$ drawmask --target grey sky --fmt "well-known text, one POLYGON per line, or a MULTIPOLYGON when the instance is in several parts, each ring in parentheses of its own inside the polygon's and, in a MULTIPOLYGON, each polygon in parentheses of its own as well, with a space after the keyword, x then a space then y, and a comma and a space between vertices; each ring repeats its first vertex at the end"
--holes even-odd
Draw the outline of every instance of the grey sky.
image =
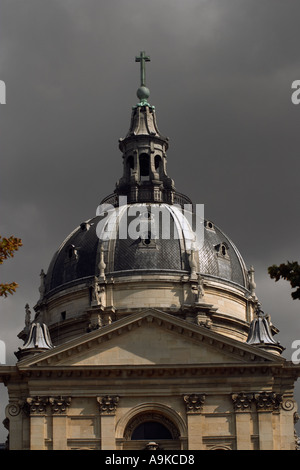
POLYGON ((270 264, 299 259, 299 187, 300 107, 291 103, 291 83, 300 77, 299 49, 300 35, 299 23, 300 3, 293 0, 99 0, 0 0, 0 79, 6 82, 8 104, 1 106, 0 121, 1 159, 0 188, 0 235, 13 235, 23 238, 24 247, 1 267, 1 282, 16 281, 21 285, 14 296, 0 301, 0 338, 7 342, 7 363, 14 364, 14 353, 21 344, 16 335, 24 326, 24 306, 28 302, 32 308, 38 298, 39 274, 42 267, 46 271, 52 256, 65 237, 81 222, 93 216, 101 199, 114 190, 115 182, 122 174, 122 160, 117 141, 128 131, 131 107, 137 103, 136 90, 139 85, 139 66, 133 60, 144 49, 152 58, 147 66, 146 79, 151 92, 150 101, 156 108, 159 130, 170 138, 168 157, 168 173, 175 181, 177 190, 190 196, 195 203, 205 203, 205 216, 212 220, 234 241, 248 265, 253 264, 256 271, 257 292, 264 308, 280 331, 278 339, 286 347, 285 356, 290 359, 291 342, 300 338, 299 303, 291 300, 289 284, 282 282, 276 283, 268 278, 267 268, 270 264))

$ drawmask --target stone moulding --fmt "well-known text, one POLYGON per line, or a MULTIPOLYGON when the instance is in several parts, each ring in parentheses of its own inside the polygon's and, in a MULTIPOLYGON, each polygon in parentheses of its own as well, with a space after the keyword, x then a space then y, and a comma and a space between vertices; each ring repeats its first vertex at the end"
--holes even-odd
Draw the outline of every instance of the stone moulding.
POLYGON ((20 370, 18 374, 25 379, 32 378, 62 378, 66 377, 75 379, 80 377, 111 378, 117 377, 121 378, 130 376, 137 379, 143 377, 153 378, 162 376, 175 378, 194 376, 202 377, 207 375, 212 376, 222 376, 226 375, 235 376, 243 376, 259 374, 269 376, 273 374, 282 375, 293 375, 293 370, 285 367, 281 364, 274 365, 263 363, 243 363, 234 365, 232 364, 209 364, 199 364, 183 365, 180 367, 166 364, 162 365, 120 366, 104 366, 100 365, 72 366, 59 366, 53 367, 44 365, 32 367, 28 370, 20 370))

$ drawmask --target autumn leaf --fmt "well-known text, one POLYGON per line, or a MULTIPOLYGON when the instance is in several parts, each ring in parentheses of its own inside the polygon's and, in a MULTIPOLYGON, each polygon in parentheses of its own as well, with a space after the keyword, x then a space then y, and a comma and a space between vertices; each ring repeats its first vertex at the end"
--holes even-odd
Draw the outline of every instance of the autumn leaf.
MULTIPOLYGON (((0 236, 0 263, 2 265, 5 260, 14 257, 14 252, 18 250, 22 245, 22 239, 11 236, 8 238, 0 236)), ((18 285, 15 281, 11 283, 4 284, 0 283, 0 296, 7 297, 9 293, 11 295, 15 292, 18 285)))

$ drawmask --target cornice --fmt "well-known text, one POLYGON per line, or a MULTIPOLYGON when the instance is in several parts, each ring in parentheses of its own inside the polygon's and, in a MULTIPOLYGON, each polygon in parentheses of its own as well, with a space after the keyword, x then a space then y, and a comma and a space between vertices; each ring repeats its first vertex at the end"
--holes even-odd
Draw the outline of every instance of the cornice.
MULTIPOLYGON (((275 364, 225 364, 227 365, 221 364, 178 365, 167 365, 113 366, 58 366, 53 367, 49 365, 33 366, 27 369, 18 367, 19 374, 25 378, 36 378, 43 379, 71 378, 75 379, 80 378, 103 378, 136 379, 147 378, 151 379, 160 378, 191 378, 213 376, 217 376, 221 377, 228 376, 232 377, 249 376, 259 376, 284 375, 288 370, 284 365, 279 363, 275 364)), ((300 373, 300 366, 297 372, 300 373)))
POLYGON ((243 378, 244 381, 250 380, 262 378, 263 380, 274 377, 291 378, 295 381, 300 375, 300 365, 278 362, 279 363, 229 364, 205 364, 179 365, 158 364, 160 365, 119 365, 115 366, 91 365, 79 365, 70 366, 58 365, 54 366, 45 364, 41 365, 33 365, 29 367, 23 367, 18 364, 15 366, 10 366, 7 371, 0 370, 0 380, 6 384, 12 379, 17 381, 19 376, 25 383, 27 379, 36 380, 63 380, 94 379, 107 381, 108 379, 112 380, 137 382, 140 380, 155 381, 160 383, 165 378, 170 385, 170 381, 181 384, 182 385, 183 378, 185 382, 204 379, 207 384, 208 377, 214 379, 218 378, 223 379, 227 377, 235 378, 237 380, 243 378))
POLYGON ((77 354, 89 350, 95 346, 109 341, 114 337, 118 337, 124 333, 140 327, 144 324, 154 324, 171 332, 179 335, 192 342, 214 348, 229 356, 232 360, 229 362, 248 363, 253 364, 258 362, 283 363, 285 359, 250 345, 241 342, 215 332, 211 330, 188 322, 172 315, 153 309, 147 309, 147 310, 131 315, 116 321, 109 325, 86 334, 67 342, 48 351, 22 360, 18 364, 18 368, 24 368, 36 365, 40 366, 47 365, 55 366, 61 364, 64 358, 69 358, 74 355, 75 359, 77 354))

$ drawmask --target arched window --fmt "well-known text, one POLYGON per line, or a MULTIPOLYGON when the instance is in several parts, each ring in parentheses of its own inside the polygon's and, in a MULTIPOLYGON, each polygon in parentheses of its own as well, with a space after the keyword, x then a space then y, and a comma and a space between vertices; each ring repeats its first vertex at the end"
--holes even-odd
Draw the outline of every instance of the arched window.
POLYGON ((139 156, 140 170, 140 177, 141 181, 149 180, 150 170, 150 168, 149 155, 148 155, 144 153, 139 156))
POLYGON ((155 155, 154 160, 154 166, 155 170, 157 173, 157 177, 160 178, 161 178, 162 172, 162 160, 160 155, 155 155))
POLYGON ((149 404, 142 404, 136 408, 145 410, 136 413, 130 412, 122 418, 118 425, 118 429, 116 433, 124 450, 137 450, 154 449, 153 444, 156 448, 163 449, 167 448, 175 450, 182 448, 181 438, 186 439, 186 432, 185 424, 176 412, 163 405, 155 404, 156 409, 151 409, 149 404), (127 418, 131 415, 130 419, 127 418), (162 409, 166 411, 166 414, 162 409))
POLYGON ((153 440, 168 439, 174 440, 179 439, 180 435, 178 428, 174 424, 171 420, 162 414, 153 411, 139 414, 132 418, 126 427, 124 434, 125 440, 145 440, 149 439, 153 440))
POLYGON ((127 168, 128 176, 130 177, 132 175, 134 168, 134 157, 131 155, 127 157, 127 168))
POLYGON ((172 435, 169 429, 160 422, 151 421, 147 421, 138 425, 134 430, 131 436, 131 440, 148 440, 153 439, 157 440, 166 439, 172 439, 172 435))
POLYGON ((156 155, 154 161, 155 165, 155 169, 158 170, 160 166, 161 161, 161 157, 158 155, 156 155))

